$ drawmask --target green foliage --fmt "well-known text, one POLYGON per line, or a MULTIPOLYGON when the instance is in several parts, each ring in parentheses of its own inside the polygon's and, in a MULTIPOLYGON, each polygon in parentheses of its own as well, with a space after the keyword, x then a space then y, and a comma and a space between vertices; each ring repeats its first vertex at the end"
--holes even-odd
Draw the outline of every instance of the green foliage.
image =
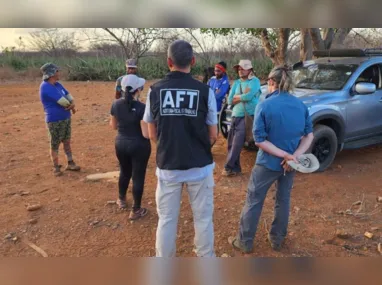
MULTIPOLYGON (((24 71, 30 68, 40 68, 45 62, 52 62, 60 66, 68 74, 67 79, 73 81, 85 81, 89 80, 98 81, 114 81, 120 76, 125 74, 125 65, 123 60, 117 57, 98 57, 94 56, 67 58, 63 57, 31 56, 24 56, 11 53, 3 53, 0 57, 0 66, 7 66, 12 68, 17 71, 24 71)), ((168 69, 165 57, 150 57, 139 58, 139 75, 148 80, 163 78, 168 71, 168 69)), ((266 77, 272 67, 272 62, 269 60, 252 60, 254 69, 259 77, 266 77)), ((232 68, 240 59, 239 55, 234 58, 213 58, 212 62, 218 62, 222 60, 226 61, 228 67, 227 71, 230 78, 237 78, 232 68)), ((205 66, 202 61, 197 59, 196 64, 192 69, 191 73, 195 76, 202 76, 205 66)))

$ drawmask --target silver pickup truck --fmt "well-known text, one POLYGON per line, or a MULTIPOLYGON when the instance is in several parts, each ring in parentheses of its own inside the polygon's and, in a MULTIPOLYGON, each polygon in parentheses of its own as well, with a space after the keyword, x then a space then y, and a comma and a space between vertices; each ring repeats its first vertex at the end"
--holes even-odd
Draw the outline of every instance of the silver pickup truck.
MULTIPOLYGON (((316 59, 294 64, 293 71, 295 82, 295 87, 294 95, 302 100, 308 107, 314 126, 314 140, 310 150, 319 160, 321 165, 318 171, 323 171, 329 167, 335 159, 336 153, 345 149, 355 149, 377 144, 382 142, 382 49, 353 49, 318 51, 313 52, 316 59)), ((231 118, 231 107, 225 103, 219 118, 219 129, 225 138, 228 134, 231 118)), ((264 99, 267 93, 267 86, 262 84, 260 101, 264 99)), ((256 147, 247 145, 247 148, 256 149, 256 147)))

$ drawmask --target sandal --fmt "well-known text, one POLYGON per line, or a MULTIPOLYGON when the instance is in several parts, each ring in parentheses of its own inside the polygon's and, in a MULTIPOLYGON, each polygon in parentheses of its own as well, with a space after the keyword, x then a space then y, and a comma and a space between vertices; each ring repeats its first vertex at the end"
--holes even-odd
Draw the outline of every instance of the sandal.
POLYGON ((148 212, 149 211, 145 208, 139 208, 139 209, 135 211, 133 209, 130 213, 129 218, 130 220, 134 220, 144 217, 148 212))

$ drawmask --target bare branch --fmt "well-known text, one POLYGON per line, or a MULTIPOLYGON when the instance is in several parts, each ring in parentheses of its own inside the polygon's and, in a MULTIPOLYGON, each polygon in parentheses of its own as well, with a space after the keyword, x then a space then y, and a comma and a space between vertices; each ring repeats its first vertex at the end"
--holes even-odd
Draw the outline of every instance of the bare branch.
POLYGON ((115 33, 108 28, 104 28, 102 29, 109 33, 111 37, 115 39, 120 45, 123 49, 125 53, 126 56, 128 56, 127 47, 123 41, 122 42, 122 38, 117 37, 115 33))
POLYGON ((371 45, 372 44, 366 37, 354 30, 353 31, 354 35, 355 33, 355 37, 359 37, 360 38, 366 43, 371 45))
POLYGON ((76 35, 76 32, 69 32, 62 29, 52 28, 47 29, 39 29, 30 33, 27 40, 31 49, 45 53, 51 56, 65 55, 68 56, 74 55, 80 48, 79 41, 76 35))

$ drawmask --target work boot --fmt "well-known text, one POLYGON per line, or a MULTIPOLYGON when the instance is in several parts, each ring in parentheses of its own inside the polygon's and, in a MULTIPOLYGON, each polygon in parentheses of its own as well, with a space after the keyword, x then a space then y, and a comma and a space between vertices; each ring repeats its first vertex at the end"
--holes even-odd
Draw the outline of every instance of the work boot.
POLYGON ((268 234, 268 241, 270 242, 271 248, 275 251, 279 251, 277 252, 281 251, 283 243, 283 242, 278 243, 272 240, 272 238, 270 234, 268 234))
POLYGON ((222 171, 222 175, 227 177, 231 177, 236 176, 240 174, 240 172, 234 171, 230 169, 225 169, 222 171))
POLYGON ((74 161, 68 161, 68 164, 65 170, 75 171, 79 171, 81 169, 80 166, 77 166, 74 161))

